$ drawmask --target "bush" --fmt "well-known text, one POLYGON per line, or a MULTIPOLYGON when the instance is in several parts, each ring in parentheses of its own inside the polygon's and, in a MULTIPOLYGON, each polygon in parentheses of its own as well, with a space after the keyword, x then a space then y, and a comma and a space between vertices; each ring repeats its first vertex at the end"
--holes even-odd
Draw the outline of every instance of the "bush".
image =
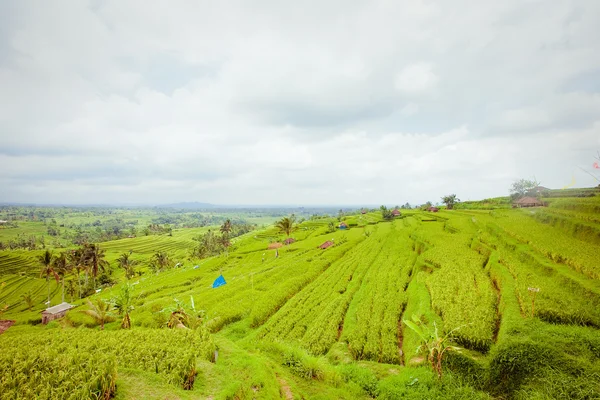
POLYGON ((377 397, 379 391, 378 386, 379 382, 374 373, 370 370, 359 366, 355 364, 348 364, 340 368, 341 374, 345 382, 354 382, 371 397, 377 397))

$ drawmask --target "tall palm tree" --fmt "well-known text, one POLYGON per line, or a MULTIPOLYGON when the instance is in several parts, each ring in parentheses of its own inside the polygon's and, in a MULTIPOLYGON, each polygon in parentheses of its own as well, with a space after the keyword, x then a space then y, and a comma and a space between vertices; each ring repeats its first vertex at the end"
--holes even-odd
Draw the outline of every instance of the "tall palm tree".
POLYGON ((101 330, 103 330, 105 323, 109 322, 114 321, 114 317, 111 312, 112 310, 112 304, 108 303, 101 299, 97 299, 93 302, 88 300, 87 303, 90 308, 87 310, 82 310, 82 312, 92 317, 97 324, 101 325, 101 330))
POLYGON ((118 259, 117 260, 119 264, 119 266, 125 270, 126 278, 129 279, 134 276, 135 272, 134 270, 134 266, 138 264, 138 261, 134 260, 130 258, 131 252, 127 253, 122 253, 118 259))
POLYGON ((50 276, 54 276, 58 284, 59 281, 59 276, 53 267, 53 262, 54 256, 50 250, 46 249, 42 255, 38 256, 38 260, 42 266, 42 271, 41 269, 40 278, 45 276, 48 287, 48 298, 47 305, 50 306, 50 282, 49 280, 50 276))
POLYGON ((289 237, 292 232, 296 229, 295 225, 295 219, 294 215, 293 215, 289 217, 285 217, 278 221, 277 220, 276 226, 280 232, 284 233, 289 237))
POLYGON ((96 288, 96 278, 99 272, 100 271, 104 272, 109 265, 109 263, 104 259, 105 255, 105 251, 101 249, 98 244, 84 244, 84 257, 85 263, 89 270, 92 276, 94 289, 96 288))
POLYGON ((231 232, 232 228, 232 224, 229 218, 221 225, 220 230, 220 232, 229 234, 231 232))
POLYGON ((62 252, 54 258, 52 263, 53 267, 57 274, 61 277, 62 285, 62 302, 64 302, 65 290, 64 277, 70 272, 71 266, 69 259, 66 252, 62 252))
POLYGON ((77 278, 79 293, 79 297, 81 300, 81 283, 80 274, 85 268, 85 261, 83 255, 83 249, 78 249, 76 250, 71 250, 68 255, 68 258, 70 265, 71 270, 76 274, 77 278))

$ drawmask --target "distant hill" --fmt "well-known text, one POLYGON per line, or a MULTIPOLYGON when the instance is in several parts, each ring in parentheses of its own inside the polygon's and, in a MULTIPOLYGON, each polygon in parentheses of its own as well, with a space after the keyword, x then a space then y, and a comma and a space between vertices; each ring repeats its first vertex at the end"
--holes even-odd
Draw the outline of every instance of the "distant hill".
POLYGON ((167 208, 188 209, 199 209, 214 208, 217 206, 216 205, 208 203, 194 202, 183 202, 179 203, 166 204, 155 206, 158 208, 167 208))

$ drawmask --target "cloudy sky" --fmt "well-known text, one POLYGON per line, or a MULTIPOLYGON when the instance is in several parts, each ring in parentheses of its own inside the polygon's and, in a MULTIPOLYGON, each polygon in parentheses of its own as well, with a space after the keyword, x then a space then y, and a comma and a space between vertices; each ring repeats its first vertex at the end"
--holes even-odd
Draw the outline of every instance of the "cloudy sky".
POLYGON ((0 201, 48 203, 146 203, 197 201, 224 204, 392 204, 438 201, 440 196, 454 192, 463 200, 505 195, 514 179, 535 177, 550 188, 594 186, 599 183, 579 168, 591 170, 600 142, 600 0, 506 0, 502 1, 444 0, 194 1, 132 1, 126 0, 0 1, 0 201))

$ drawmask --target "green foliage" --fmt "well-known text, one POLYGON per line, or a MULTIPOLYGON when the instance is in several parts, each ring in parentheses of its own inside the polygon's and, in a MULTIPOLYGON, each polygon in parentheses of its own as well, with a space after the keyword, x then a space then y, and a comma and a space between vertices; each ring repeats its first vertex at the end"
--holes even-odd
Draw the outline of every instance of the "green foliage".
POLYGON ((446 204, 448 210, 452 210, 454 207, 456 203, 460 202, 460 199, 457 198, 456 194, 451 194, 441 198, 443 203, 446 204))
POLYGON ((534 179, 532 180, 520 179, 512 183, 510 190, 511 198, 516 199, 529 195, 536 195, 536 193, 533 193, 534 188, 540 185, 540 182, 534 179))
POLYGON ((445 352, 458 351, 461 349, 450 344, 453 340, 452 333, 461 328, 458 327, 444 335, 438 334, 438 329, 434 320, 433 324, 433 328, 426 325, 422 324, 420 318, 415 315, 412 321, 403 320, 403 323, 416 333, 420 337, 422 342, 415 352, 420 353, 424 353, 433 370, 435 371, 440 380, 442 377, 442 364, 445 352))

